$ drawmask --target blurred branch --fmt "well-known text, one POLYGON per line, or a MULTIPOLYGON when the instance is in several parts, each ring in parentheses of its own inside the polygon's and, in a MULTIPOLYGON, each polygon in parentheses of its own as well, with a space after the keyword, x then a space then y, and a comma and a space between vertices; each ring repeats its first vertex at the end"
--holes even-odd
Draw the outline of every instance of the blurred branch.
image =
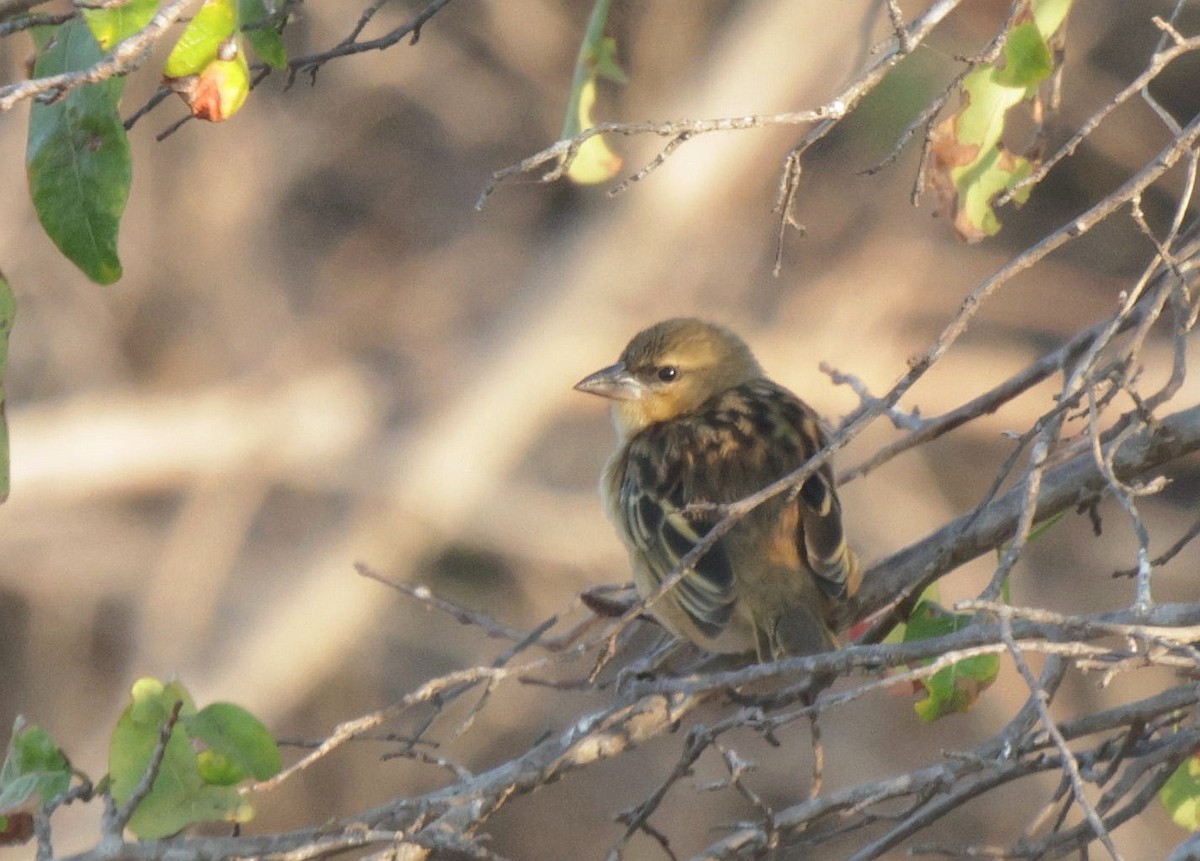
POLYGON ((127 396, 112 392, 86 395, 51 406, 23 408, 10 414, 14 440, 14 476, 26 501, 42 494, 81 498, 97 493, 125 493, 168 486, 200 476, 260 472, 267 475, 296 474, 296 468, 332 463, 348 454, 368 435, 375 410, 369 382, 358 368, 344 366, 301 374, 285 381, 263 380, 213 388, 189 395, 127 396))
POLYGON ((350 34, 335 46, 324 52, 293 58, 288 62, 288 86, 292 86, 298 74, 309 74, 314 82, 317 71, 326 63, 333 59, 371 51, 381 51, 391 47, 407 37, 414 46, 419 39, 422 27, 451 0, 433 0, 404 24, 375 39, 358 41, 363 30, 386 0, 376 0, 364 12, 350 34))

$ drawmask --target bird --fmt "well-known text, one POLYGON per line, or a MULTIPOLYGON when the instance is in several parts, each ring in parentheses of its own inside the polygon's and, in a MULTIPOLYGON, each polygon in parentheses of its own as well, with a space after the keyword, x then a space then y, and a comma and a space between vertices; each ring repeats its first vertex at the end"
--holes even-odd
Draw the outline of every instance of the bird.
MULTIPOLYGON (((722 517, 719 506, 743 499, 795 471, 826 445, 827 434, 819 414, 789 390, 767 378, 746 343, 726 327, 694 318, 674 318, 653 325, 634 336, 616 362, 583 378, 574 389, 610 400, 619 444, 602 471, 601 490, 607 512, 627 548, 637 590, 643 600, 656 594, 681 561, 722 517)), ((857 558, 846 542, 832 467, 828 460, 795 491, 779 493, 753 509, 723 534, 686 575, 649 605, 652 615, 671 633, 717 655, 747 654, 759 662, 829 651, 838 645, 831 626, 835 609, 857 590, 862 575, 857 558)))

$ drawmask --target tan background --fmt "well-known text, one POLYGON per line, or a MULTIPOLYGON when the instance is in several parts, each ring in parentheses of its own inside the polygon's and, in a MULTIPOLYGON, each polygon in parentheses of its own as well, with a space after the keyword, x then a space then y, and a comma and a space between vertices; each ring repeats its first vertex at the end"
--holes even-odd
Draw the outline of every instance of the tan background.
MULTIPOLYGON (((172 100, 133 128, 134 184, 122 231, 123 281, 106 289, 88 283, 41 234, 23 177, 25 108, 0 118, 0 263, 20 301, 8 378, 14 492, 0 512, 0 727, 19 713, 48 728, 93 778, 103 773, 106 735, 138 675, 179 676, 201 703, 231 699, 252 709, 283 737, 317 739, 339 721, 386 704, 430 676, 490 659, 498 646, 355 575, 353 561, 436 589, 522 628, 568 607, 581 587, 628 577, 593 488, 612 438, 601 403, 570 391, 578 378, 613 359, 633 331, 666 315, 693 314, 728 322, 748 338, 768 371, 836 420, 857 402, 817 369, 823 361, 884 391, 937 332, 970 288, 1014 253, 1115 186, 1169 139, 1144 104, 1118 111, 1020 212, 1006 212, 1006 234, 976 248, 959 246, 929 208, 907 205, 917 151, 873 178, 859 172, 883 159, 906 122, 992 33, 1008 4, 971 2, 809 157, 798 208, 808 236, 788 235, 782 278, 772 278, 775 195, 782 157, 800 129, 764 130, 699 138, 622 196, 522 179, 503 185, 480 213, 472 208, 490 173, 540 149, 557 137, 587 2, 453 2, 426 27, 419 44, 337 61, 287 91, 274 75, 226 125, 189 124, 160 144, 153 137, 182 111, 172 100)), ((741 115, 817 107, 849 79, 888 30, 880 3, 676 2, 615 5, 613 28, 631 84, 603 87, 602 116, 630 120, 741 115)), ((1010 284, 905 404, 929 416, 955 406, 1108 312, 1150 253, 1124 216, 1010 284)), ((1051 402, 1050 386, 844 489, 852 538, 869 560, 902 547, 977 502, 1010 448, 1000 432, 1025 429, 1051 402)), ((641 798, 676 759, 682 739, 673 737, 515 804, 493 827, 495 851, 514 858, 602 858, 619 831, 610 815, 641 798)), ((836 787, 896 772, 986 739, 1025 696, 1009 669, 984 708, 930 728, 917 726, 907 696, 872 696, 830 720, 828 782, 836 787)), ((1122 607, 1133 595, 1110 571, 1134 564, 1134 535, 1114 505, 1098 540, 1084 518, 1071 518, 1028 552, 1013 581, 1014 601, 1068 611, 1122 607)), ((1158 34, 1147 18, 1168 4, 1089 3, 1072 17, 1059 141, 1140 70, 1158 34)), ((387 747, 362 746, 261 802, 267 829, 309 824, 441 781, 434 767, 376 760, 387 747)), ((514 687, 501 690, 478 725, 450 749, 471 769, 502 761, 548 729, 558 729, 603 697, 514 687)), ((720 837, 716 825, 751 814, 726 794, 692 794, 686 781, 657 819, 683 856, 720 837)), ((1010 841, 1033 808, 1029 787, 1013 787, 937 829, 929 839, 1010 841)), ((807 791, 804 731, 780 754, 747 736, 743 756, 764 761, 759 788, 781 805, 807 791)), ((358 20, 357 4, 311 1, 286 36, 295 54, 331 47, 358 20)), ((1165 494, 1144 504, 1160 550, 1195 516, 1195 462, 1165 494)), ((1156 808, 1117 834, 1130 859, 1162 857, 1183 835, 1156 808)), ((1058 704, 1062 713, 1147 692, 1169 680, 1146 673, 1099 692, 1093 679, 1073 679, 1058 704)), ((1195 62, 1167 72, 1156 93, 1185 119, 1196 112, 1195 62)), ((1156 598, 1195 601, 1195 547, 1159 575, 1156 598)), ((67 812, 58 848, 85 848, 94 838, 94 812, 67 812)), ((985 559, 945 580, 947 598, 972 596, 991 571, 985 559)), ((857 463, 895 432, 880 424, 851 445, 840 464, 857 463)), ((0 43, 0 66, 11 81, 30 53, 25 38, 0 43)), ((660 139, 615 140, 632 168, 654 157, 660 139)), ((1170 211, 1179 171, 1144 201, 1152 217, 1170 211)), ((152 68, 132 77, 125 105, 132 111, 154 86, 152 68)), ((402 23, 420 4, 387 6, 376 30, 402 23)), ((1148 377, 1161 380, 1165 344, 1147 348, 1148 377)), ((649 841, 637 840, 628 857, 662 857, 649 841)), ((720 773, 707 759, 697 784, 720 773)), ((1192 381, 1176 403, 1196 403, 1192 381)))

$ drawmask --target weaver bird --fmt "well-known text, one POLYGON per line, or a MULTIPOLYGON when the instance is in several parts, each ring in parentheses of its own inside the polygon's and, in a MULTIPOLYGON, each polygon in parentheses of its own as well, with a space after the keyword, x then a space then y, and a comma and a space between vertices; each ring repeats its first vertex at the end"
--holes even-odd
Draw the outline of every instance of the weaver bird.
MULTIPOLYGON (((739 501, 799 468, 825 445, 820 417, 793 393, 766 378, 745 342, 723 327, 689 318, 667 320, 642 331, 631 340, 616 363, 584 378, 574 388, 610 399, 619 446, 605 467, 600 486, 607 510, 628 549, 637 589, 644 598, 654 595, 683 558, 722 517, 711 505, 739 501)), ((836 644, 829 625, 834 607, 857 589, 861 571, 845 541, 832 469, 828 461, 794 493, 782 492, 752 510, 717 541, 686 575, 651 606, 654 615, 669 631, 713 653, 753 653, 759 661, 829 650, 836 644)))

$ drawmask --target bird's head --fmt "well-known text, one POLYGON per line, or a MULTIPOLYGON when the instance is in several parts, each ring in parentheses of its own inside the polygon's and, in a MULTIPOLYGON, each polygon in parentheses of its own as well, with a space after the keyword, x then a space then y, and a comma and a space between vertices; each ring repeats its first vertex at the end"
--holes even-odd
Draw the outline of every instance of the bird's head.
POLYGON ((678 318, 661 322, 640 332, 629 342, 617 363, 587 376, 575 386, 577 390, 613 399, 616 424, 623 436, 629 436, 650 425, 693 412, 713 396, 762 375, 762 371, 745 343, 730 331, 717 325, 690 318, 678 318))

